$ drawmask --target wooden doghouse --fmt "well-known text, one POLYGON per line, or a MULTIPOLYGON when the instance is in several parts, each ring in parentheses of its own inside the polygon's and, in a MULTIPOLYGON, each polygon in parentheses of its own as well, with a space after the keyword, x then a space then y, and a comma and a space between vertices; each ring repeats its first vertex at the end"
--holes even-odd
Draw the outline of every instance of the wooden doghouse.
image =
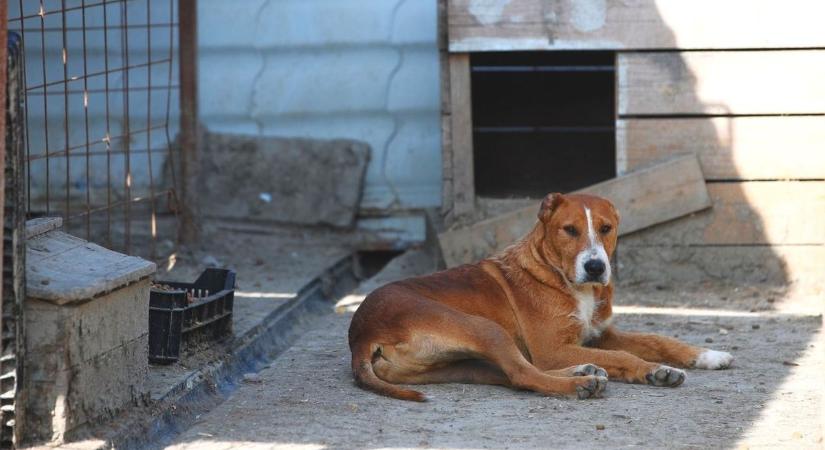
POLYGON ((720 279, 737 282, 797 283, 821 288, 825 282, 825 114, 825 36, 821 22, 825 14, 825 3, 820 0, 791 0, 780 3, 767 0, 633 0, 439 0, 443 146, 443 212, 448 225, 476 216, 479 198, 536 197, 547 191, 570 191, 683 154, 697 154, 713 205, 711 209, 623 236, 617 260, 622 278, 634 280, 689 281, 720 279))

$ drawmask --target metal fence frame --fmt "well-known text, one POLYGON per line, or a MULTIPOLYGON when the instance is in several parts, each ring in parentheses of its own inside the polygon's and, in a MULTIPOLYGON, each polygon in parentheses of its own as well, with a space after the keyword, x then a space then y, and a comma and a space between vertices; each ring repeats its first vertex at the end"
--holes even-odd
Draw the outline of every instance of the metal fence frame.
MULTIPOLYGON (((25 392, 21 392, 17 381, 21 375, 19 368, 24 340, 22 300, 25 296, 25 285, 16 290, 17 284, 24 283, 19 275, 10 282, 7 272, 24 272, 25 251, 22 243, 25 239, 25 232, 20 230, 10 231, 3 213, 13 206, 11 201, 7 205, 5 192, 7 168, 13 168, 16 174, 26 173, 26 181, 30 180, 31 161, 38 158, 73 157, 73 151, 82 150, 87 164, 86 202, 79 214, 72 215, 70 186, 67 181, 64 210, 60 211, 66 224, 81 217, 85 218, 86 238, 100 242, 100 236, 92 236, 90 222, 92 214, 106 213, 111 214, 114 204, 109 196, 106 206, 93 207, 89 196, 88 175, 88 161, 97 149, 92 149, 93 144, 89 139, 89 117, 85 117, 86 142, 78 148, 71 148, 69 138, 65 139, 65 148, 54 150, 47 147, 41 156, 32 154, 28 137, 28 109, 25 113, 25 131, 14 136, 25 135, 25 143, 15 140, 21 162, 6 167, 6 152, 12 150, 6 148, 8 126, 5 112, 0 114, 0 225, 0 256, 0 274, 5 274, 0 286, 0 329, 3 333, 4 346, 13 345, 17 349, 14 354, 17 369, 13 371, 14 385, 10 404, 6 401, 0 415, 4 420, 0 427, 0 448, 14 448, 18 443, 22 428, 25 424, 16 423, 15 418, 17 412, 25 408, 25 392), (17 304, 12 304, 4 295, 4 283, 8 292, 11 287, 17 304), (7 247, 14 247, 13 257, 10 261, 4 251, 4 241, 7 247), (8 343, 6 331, 11 327, 14 335, 8 343)), ((179 136, 176 143, 169 134, 169 116, 171 95, 167 95, 167 113, 163 127, 166 132, 166 154, 173 181, 168 191, 155 192, 151 163, 149 163, 150 189, 149 202, 153 225, 156 212, 155 201, 160 195, 169 194, 177 218, 176 241, 193 244, 198 238, 196 186, 200 132, 197 117, 197 0, 168 0, 170 7, 178 6, 178 24, 170 23, 160 25, 169 27, 170 41, 176 36, 178 44, 178 86, 173 86, 173 67, 170 60, 166 89, 179 88, 179 136), (178 29, 178 36, 173 35, 175 25, 178 29), (177 159, 172 148, 177 148, 177 159)), ((9 29, 8 0, 0 0, 0 105, 6 107, 8 74, 7 61, 7 40, 9 29)), ((136 65, 130 66, 127 61, 119 70, 124 72, 126 85, 122 91, 125 98, 124 114, 127 118, 122 138, 138 132, 151 133, 154 128, 151 121, 151 108, 147 108, 148 117, 146 130, 130 130, 128 121, 130 88, 138 92, 141 88, 129 87, 128 74, 136 65)), ((49 0, 53 3, 60 1, 63 17, 62 37, 63 47, 63 79, 54 84, 63 88, 64 101, 68 101, 70 77, 67 70, 66 38, 67 28, 65 18, 67 0, 49 0)), ((22 180, 18 179, 15 204, 26 207, 14 207, 12 211, 17 218, 21 229, 24 216, 31 210, 31 200, 27 185, 25 203, 22 196, 24 190, 22 180)), ((87 82, 91 76, 107 76, 114 69, 108 68, 102 73, 89 73, 86 66, 85 44, 87 28, 84 20, 81 30, 84 43, 84 69, 81 77, 83 84, 84 111, 88 113, 89 88, 87 82)), ((125 248, 129 252, 130 205, 147 199, 136 198, 128 194, 124 202, 125 248)), ((122 5, 128 0, 74 0, 80 2, 81 15, 90 7, 107 7, 114 4, 122 5)), ((29 93, 39 89, 44 92, 44 100, 49 95, 47 83, 44 75, 43 86, 25 86, 25 101, 29 100, 29 93)), ((107 134, 94 144, 104 146, 103 154, 110 155, 113 137, 108 134, 108 123, 107 134)), ((129 192, 131 176, 128 161, 125 171, 124 189, 129 192)), ((151 20, 151 0, 146 0, 147 21, 151 20)), ((106 96, 107 120, 109 119, 108 109, 109 83, 102 93, 106 96)), ((153 227, 151 256, 156 256, 154 249, 156 235, 153 227)), ((147 51, 151 54, 151 33, 147 33, 147 51)), ((151 71, 148 71, 150 79, 145 90, 152 93, 151 71)), ((127 141, 124 151, 129 154, 141 149, 130 149, 127 141)), ((46 13, 44 0, 40 0, 40 14, 46 13)), ((128 14, 123 23, 128 41, 128 14)), ((151 159, 153 150, 150 145, 146 150, 147 158, 151 159)), ((63 123, 64 137, 68 135, 68 124, 63 123)), ((21 30, 21 40, 24 47, 25 30, 21 30)), ((22 13, 24 0, 17 0, 22 13)), ((172 47, 166 58, 172 60, 172 47)), ((112 222, 110 217, 106 226, 111 227, 112 222)), ((110 227, 107 239, 112 240, 110 227)), ((128 44, 124 51, 128 59, 128 44)), ((0 375, 6 378, 9 374, 4 372, 0 375)), ((23 83, 29 82, 23 74, 23 83)), ((151 102, 151 94, 146 101, 151 102)), ((38 30, 42 34, 47 30, 38 30)), ((147 60, 153 62, 150 55, 147 60)), ((67 163, 67 180, 69 176, 67 163)))
MULTIPOLYGON (((157 1, 145 0, 136 6, 145 6, 145 23, 129 22, 129 12, 134 3, 121 0, 17 0, 20 15, 3 22, 21 33, 24 49, 27 35, 40 44, 40 52, 29 51, 28 57, 40 58, 41 82, 31 83, 32 77, 26 76, 26 104, 38 103, 44 121, 42 130, 27 125, 26 137, 27 210, 31 213, 62 216, 67 230, 108 247, 157 260, 156 244, 158 240, 158 213, 164 198, 169 211, 176 215, 177 234, 165 238, 190 243, 198 238, 194 185, 198 142, 197 109, 197 37, 196 0, 166 0, 161 7, 168 8, 169 22, 153 23, 152 7, 157 1), (140 202, 144 212, 147 204, 151 231, 148 252, 145 243, 138 250, 132 241, 134 210, 140 202), (92 198, 90 159, 106 157, 107 173, 105 203, 92 198), (102 30, 104 70, 90 70, 87 64, 87 32, 102 30), (148 171, 148 194, 136 195, 133 191, 132 162, 138 154, 145 154, 148 171), (71 142, 70 133, 71 101, 76 102, 81 93, 83 100, 83 123, 85 142, 71 142), (40 203, 40 212, 32 202, 32 166, 39 161, 45 173, 45 196, 40 203), (89 105, 93 100, 105 105, 105 135, 90 135, 89 105), (130 61, 130 34, 145 30, 146 61, 130 61), (153 168, 153 158, 164 157, 172 179, 170 185, 159 187, 153 168), (173 90, 179 90, 179 134, 176 141, 170 130, 173 90), (62 61, 47 61, 47 39, 57 34, 62 48, 62 61), (152 97, 159 90, 166 90, 165 117, 153 118, 152 97), (72 189, 72 164, 85 166, 85 192, 72 189), (153 51, 153 34, 168 29, 169 45, 165 52, 153 51), (131 104, 146 103, 146 123, 139 123, 130 116, 131 104), (136 86, 129 81, 130 73, 145 69, 146 81, 145 86, 136 86), (63 75, 58 79, 49 78, 47 67, 62 62, 63 75), (160 65, 168 66, 166 80, 153 79, 152 72, 160 65), (62 95, 63 111, 55 124, 54 112, 49 110, 62 95), (73 59, 83 61, 82 73, 71 73, 68 62, 73 59), (103 25, 87 26, 87 14, 102 16, 103 25), (66 174, 56 174, 51 166, 55 159, 62 159, 66 174), (92 216, 105 220, 105 232, 92 227, 92 216), (83 17, 80 26, 66 24, 68 14, 83 17), (122 111, 111 111, 110 102, 117 94, 122 105, 122 111), (145 148, 133 148, 130 141, 140 135, 146 142, 145 148), (124 167, 113 167, 111 158, 122 154, 124 167), (121 87, 110 86, 110 78, 114 73, 121 77, 121 87), (62 127, 62 138, 49 142, 50 133, 62 127), (123 241, 113 242, 113 225, 123 234, 123 241), (154 137, 165 134, 165 145, 152 145, 154 137), (34 135, 44 142, 44 148, 32 148, 34 135), (65 182, 61 193, 51 186, 53 180, 65 182), (109 121, 120 119, 121 132, 117 133, 109 121), (118 62, 111 61, 110 52, 119 50, 121 55, 118 62), (106 85, 97 89, 89 86, 92 80, 106 85), (55 19, 48 16, 60 16, 62 26, 54 26, 55 19), (82 47, 82 54, 72 54, 72 49, 82 47), (121 199, 113 197, 113 187, 119 191, 121 199), (120 20, 112 23, 113 9, 120 20), (178 74, 176 78, 173 69, 176 58, 178 74), (39 20, 39 27, 32 27, 31 22, 39 20), (78 195, 86 197, 78 205, 78 195), (40 5, 36 12, 31 7, 40 5)), ((29 107, 25 119, 29 124, 29 107)))

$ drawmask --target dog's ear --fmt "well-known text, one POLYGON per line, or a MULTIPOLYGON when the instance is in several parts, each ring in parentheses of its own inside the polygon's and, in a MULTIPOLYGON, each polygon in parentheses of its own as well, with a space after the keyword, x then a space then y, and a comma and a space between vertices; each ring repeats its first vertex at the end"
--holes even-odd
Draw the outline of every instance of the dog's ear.
POLYGON ((550 193, 543 199, 538 215, 538 219, 543 222, 547 222, 550 218, 552 214, 558 207, 562 203, 564 199, 563 195, 560 193, 550 193))

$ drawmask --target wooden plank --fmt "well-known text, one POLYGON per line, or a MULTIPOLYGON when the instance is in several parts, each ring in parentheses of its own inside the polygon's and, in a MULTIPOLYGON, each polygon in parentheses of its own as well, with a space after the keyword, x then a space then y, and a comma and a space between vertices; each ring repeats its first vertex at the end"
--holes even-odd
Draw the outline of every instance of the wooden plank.
POLYGON ((825 16, 825 2, 818 0, 789 0, 782 2, 767 0, 645 0, 623 1, 585 0, 519 0, 501 1, 479 0, 450 0, 449 5, 449 23, 450 51, 459 52, 512 50, 639 49, 707 49, 825 47, 825 36, 821 27, 821 18, 825 16))
MULTIPOLYGON (((622 217, 619 229, 619 234, 626 234, 709 207, 711 203, 697 158, 692 154, 591 186, 580 191, 610 199, 618 209, 622 217)), ((439 239, 443 255, 448 266, 475 261, 501 250, 527 233, 535 225, 538 204, 534 207, 527 207, 462 228, 451 230, 440 234, 439 239)))
POLYGON ((818 292, 825 288, 825 246, 818 245, 804 246, 762 246, 644 247, 633 247, 620 240, 616 258, 618 263, 617 278, 624 282, 663 283, 689 283, 695 287, 707 281, 731 283, 765 283, 782 285, 793 284, 795 289, 818 292))
POLYGON ((706 180, 793 179, 825 179, 825 116, 786 116, 781 117, 737 117, 642 119, 618 119, 617 124, 617 170, 621 174, 636 170, 666 158, 685 153, 696 153, 699 157, 706 180))
POLYGON ((451 117, 447 114, 441 114, 441 121, 442 167, 442 198, 441 213, 442 217, 447 223, 451 223, 452 218, 453 200, 453 179, 451 125, 451 117))
POLYGON ((442 192, 441 211, 442 219, 449 223, 452 219, 451 214, 453 206, 452 171, 452 149, 450 103, 450 68, 447 50, 447 0, 438 0, 437 5, 438 14, 437 31, 437 42, 439 54, 440 102, 441 118, 442 178, 442 192))
POLYGON ((695 52, 656 52, 619 54, 617 60, 617 102, 619 115, 696 114, 728 115, 755 114, 817 114, 825 111, 825 50, 800 50, 795 51, 695 52))
POLYGON ((707 188, 713 203, 713 208, 673 221, 655 226, 623 238, 623 244, 638 246, 642 245, 657 246, 686 245, 786 245, 825 244, 825 182, 818 181, 802 182, 778 182, 765 182, 708 183, 707 188))
POLYGON ((458 218, 471 216, 474 210, 475 195, 474 178, 471 89, 470 58, 469 54, 449 54, 450 74, 450 96, 451 100, 450 111, 452 163, 453 217, 458 218))

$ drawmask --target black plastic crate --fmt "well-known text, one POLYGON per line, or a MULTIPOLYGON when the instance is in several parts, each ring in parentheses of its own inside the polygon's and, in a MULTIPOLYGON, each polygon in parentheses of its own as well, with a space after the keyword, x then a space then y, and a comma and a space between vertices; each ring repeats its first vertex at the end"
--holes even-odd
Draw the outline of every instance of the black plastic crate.
POLYGON ((157 364, 168 364, 179 360, 182 346, 219 340, 231 334, 234 297, 235 277, 234 271, 223 269, 206 269, 194 283, 158 281, 154 284, 165 288, 151 288, 149 311, 149 362, 157 364))

